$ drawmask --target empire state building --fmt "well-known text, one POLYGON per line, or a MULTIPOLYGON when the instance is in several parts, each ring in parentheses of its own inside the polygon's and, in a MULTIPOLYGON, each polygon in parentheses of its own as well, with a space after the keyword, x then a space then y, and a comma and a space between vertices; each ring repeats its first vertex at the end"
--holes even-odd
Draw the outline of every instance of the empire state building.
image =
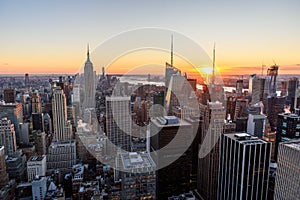
POLYGON ((91 61, 90 60, 89 51, 89 47, 88 45, 87 52, 87 59, 85 63, 84 70, 84 82, 85 96, 84 107, 87 108, 94 108, 95 106, 95 85, 93 69, 93 65, 91 61))

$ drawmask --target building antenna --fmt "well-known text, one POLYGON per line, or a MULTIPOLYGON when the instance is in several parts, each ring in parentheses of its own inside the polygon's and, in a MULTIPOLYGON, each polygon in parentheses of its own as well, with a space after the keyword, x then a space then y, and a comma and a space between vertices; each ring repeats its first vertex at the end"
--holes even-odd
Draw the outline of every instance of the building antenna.
POLYGON ((215 44, 214 42, 213 55, 213 63, 212 76, 212 84, 216 83, 215 82, 215 44))
POLYGON ((171 67, 173 67, 173 33, 171 36, 171 67))

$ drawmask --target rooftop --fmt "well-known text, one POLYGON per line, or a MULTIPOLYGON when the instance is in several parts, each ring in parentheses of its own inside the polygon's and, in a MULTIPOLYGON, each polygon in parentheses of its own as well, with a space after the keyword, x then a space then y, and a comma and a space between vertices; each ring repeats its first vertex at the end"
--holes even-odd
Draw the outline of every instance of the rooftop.
MULTIPOLYGON (((178 123, 172 123, 162 124, 161 121, 162 119, 166 120, 168 119, 168 118, 166 119, 167 116, 158 118, 151 119, 151 123, 152 123, 158 127, 165 127, 180 126, 191 126, 191 124, 186 121, 176 117, 176 119, 177 121, 178 119, 178 123)), ((174 117, 176 116, 172 116, 173 117, 174 117)), ((171 117, 169 116, 168 117, 171 117)))
POLYGON ((262 140, 257 137, 250 135, 246 133, 227 133, 229 134, 224 134, 224 136, 228 137, 234 140, 238 141, 243 144, 248 145, 259 144, 263 144, 267 143, 266 141, 262 140))
POLYGON ((29 161, 41 161, 46 157, 44 156, 34 156, 30 157, 29 161))
POLYGON ((155 163, 154 162, 148 153, 144 153, 130 152, 131 153, 127 153, 121 154, 121 158, 123 166, 123 167, 125 170, 138 169, 155 167, 155 163))
POLYGON ((281 144, 289 147, 298 151, 300 151, 300 140, 294 140, 289 142, 283 143, 281 144))

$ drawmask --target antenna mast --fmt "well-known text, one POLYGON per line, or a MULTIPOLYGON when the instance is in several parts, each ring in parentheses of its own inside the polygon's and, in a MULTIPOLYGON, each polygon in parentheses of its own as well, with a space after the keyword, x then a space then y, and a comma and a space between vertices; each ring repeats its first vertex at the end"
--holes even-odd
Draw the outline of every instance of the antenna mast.
POLYGON ((171 36, 171 65, 173 68, 173 33, 171 36))
POLYGON ((214 42, 213 56, 213 63, 212 76, 212 84, 216 83, 215 82, 215 44, 214 42))

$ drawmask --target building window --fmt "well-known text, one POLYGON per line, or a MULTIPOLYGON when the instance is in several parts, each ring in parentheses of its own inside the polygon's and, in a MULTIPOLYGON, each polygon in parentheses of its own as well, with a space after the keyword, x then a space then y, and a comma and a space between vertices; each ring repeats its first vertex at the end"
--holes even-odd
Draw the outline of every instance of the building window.
POLYGON ((284 134, 286 134, 286 130, 282 130, 282 134, 286 135, 284 134))
POLYGON ((298 132, 296 132, 295 135, 297 137, 299 137, 300 133, 298 132))
POLYGON ((283 127, 287 127, 287 123, 285 122, 283 122, 282 125, 283 127))

